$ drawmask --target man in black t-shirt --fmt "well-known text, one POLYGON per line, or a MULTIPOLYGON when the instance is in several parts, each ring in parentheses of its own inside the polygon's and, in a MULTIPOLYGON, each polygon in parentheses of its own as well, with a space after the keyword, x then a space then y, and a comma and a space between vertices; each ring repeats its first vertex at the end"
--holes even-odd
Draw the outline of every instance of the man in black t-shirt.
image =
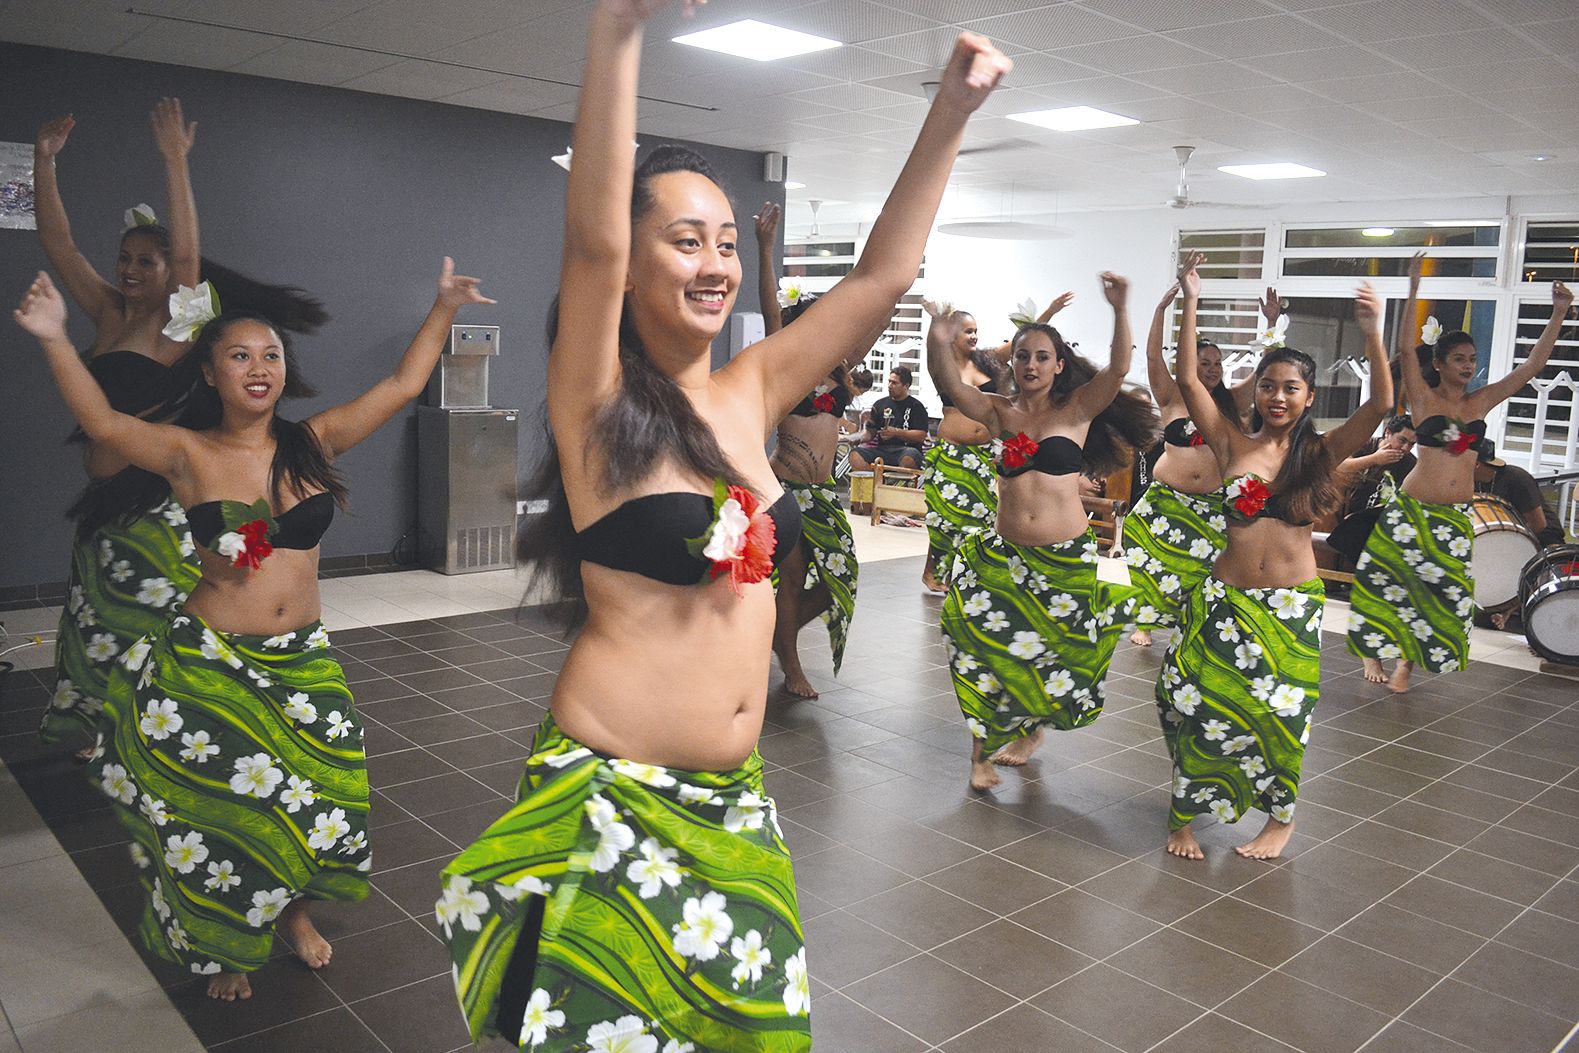
POLYGON ((1381 491, 1385 481, 1391 490, 1397 488, 1417 463, 1411 452, 1416 438, 1411 418, 1406 415, 1388 417, 1381 437, 1371 439, 1340 465, 1333 474, 1342 494, 1337 523, 1326 542, 1351 564, 1357 562, 1373 528, 1380 516, 1381 491))
POLYGON ((888 396, 878 400, 872 405, 868 424, 860 445, 850 455, 851 470, 867 471, 873 463, 880 460, 886 465, 920 469, 922 461, 921 447, 926 440, 928 431, 928 414, 924 404, 909 394, 913 376, 908 366, 895 366, 888 379, 888 396))
POLYGON ((1478 449, 1474 477, 1475 490, 1502 498, 1510 503, 1543 548, 1565 543, 1564 532, 1555 514, 1534 478, 1522 468, 1507 463, 1496 457, 1494 444, 1486 439, 1478 449))

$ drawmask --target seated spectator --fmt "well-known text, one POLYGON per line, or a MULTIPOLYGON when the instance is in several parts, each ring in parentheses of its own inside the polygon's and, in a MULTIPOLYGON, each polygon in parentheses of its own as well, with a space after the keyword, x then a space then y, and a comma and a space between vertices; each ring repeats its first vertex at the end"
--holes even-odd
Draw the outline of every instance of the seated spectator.
POLYGON ((1565 535, 1558 519, 1533 476, 1524 469, 1496 457, 1494 442, 1483 440, 1478 450, 1474 476, 1475 492, 1492 494, 1509 502, 1543 549, 1564 543, 1565 535))
POLYGON ((862 443, 851 453, 851 469, 857 471, 868 470, 873 463, 880 461, 886 465, 917 469, 921 468, 922 454, 921 448, 927 439, 928 415, 925 406, 909 394, 913 376, 909 368, 901 365, 895 367, 888 377, 888 396, 878 400, 872 407, 862 443))
POLYGON ((1411 418, 1405 414, 1387 418, 1381 437, 1372 439, 1338 466, 1334 476, 1343 494, 1338 513, 1338 521, 1326 541, 1352 565, 1357 561, 1387 499, 1414 467, 1416 460, 1411 453, 1416 437, 1411 418))

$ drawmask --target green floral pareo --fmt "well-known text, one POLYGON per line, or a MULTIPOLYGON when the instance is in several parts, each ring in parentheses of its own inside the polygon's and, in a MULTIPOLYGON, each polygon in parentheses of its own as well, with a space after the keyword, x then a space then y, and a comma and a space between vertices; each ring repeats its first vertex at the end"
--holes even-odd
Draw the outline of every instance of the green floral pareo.
POLYGON ((854 610, 859 571, 849 519, 831 483, 809 484, 786 481, 782 484, 794 497, 802 513, 802 546, 808 552, 807 569, 803 589, 810 590, 822 585, 828 589, 830 604, 821 614, 829 633, 835 675, 839 672, 854 610))
POLYGON ((1226 526, 1222 493, 1194 494, 1179 492, 1161 482, 1154 481, 1124 520, 1125 558, 1135 593, 1126 606, 1126 618, 1142 629, 1177 626, 1187 606, 1190 594, 1206 578, 1224 546, 1226 526))
POLYGON ((952 564, 954 551, 968 536, 992 530, 995 521, 997 506, 997 477, 987 447, 939 441, 926 450, 924 458, 923 486, 930 547, 937 552, 937 574, 945 577, 952 564))

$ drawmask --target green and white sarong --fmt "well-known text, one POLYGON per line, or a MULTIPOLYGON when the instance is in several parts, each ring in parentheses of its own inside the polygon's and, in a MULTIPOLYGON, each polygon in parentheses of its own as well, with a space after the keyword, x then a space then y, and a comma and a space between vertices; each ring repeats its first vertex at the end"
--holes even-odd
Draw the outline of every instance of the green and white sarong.
POLYGON ((930 548, 937 553, 936 567, 945 575, 951 565, 954 551, 967 536, 991 531, 995 524, 997 504, 997 478, 989 447, 939 441, 925 451, 922 477, 930 548))
POLYGON ((1181 829, 1196 816, 1209 813, 1224 822, 1235 822, 1251 808, 1260 808, 1281 822, 1292 822, 1304 750, 1319 692, 1320 638, 1325 590, 1319 577, 1289 588, 1235 588, 1209 576, 1191 595, 1180 633, 1167 651, 1155 690, 1160 722, 1175 767, 1169 829, 1181 829))
POLYGON ((493 1033, 532 1051, 641 1050, 796 1053, 810 1049, 808 974, 791 862, 762 781, 762 759, 754 752, 740 768, 720 773, 671 769, 600 755, 562 733, 550 716, 540 725, 519 791, 519 802, 446 868, 437 916, 449 945, 460 1003, 474 1040, 493 1033))
POLYGON ((1135 595, 1126 603, 1125 616, 1142 630, 1178 626, 1191 593, 1206 579, 1225 544, 1226 521, 1221 490, 1206 494, 1183 493, 1155 480, 1124 519, 1125 557, 1135 595))
POLYGON ((835 675, 840 667, 854 610, 859 570, 850 522, 831 482, 816 484, 783 481, 784 488, 793 494, 802 514, 802 544, 808 555, 804 589, 812 590, 820 584, 827 588, 831 604, 821 615, 829 634, 835 675))
POLYGON ((172 500, 166 500, 129 524, 110 523, 73 547, 67 599, 56 636, 55 694, 41 721, 40 736, 47 743, 93 742, 115 660, 139 638, 156 630, 174 613, 200 578, 184 509, 172 500))
POLYGON ((967 536, 956 553, 950 589, 942 605, 941 627, 949 653, 955 691, 968 728, 987 755, 1043 726, 1065 731, 1090 724, 1100 715, 1104 702, 1103 682, 1116 647, 1120 626, 1114 621, 1120 591, 1097 578, 1097 540, 1092 532, 1055 545, 1032 548, 1015 544, 995 532, 967 536))
POLYGON ((1359 657, 1383 660, 1401 658, 1434 673, 1466 669, 1474 603, 1472 568, 1473 533, 1466 506, 1426 504, 1399 490, 1384 508, 1356 564, 1348 630, 1348 648, 1359 657))
POLYGON ((108 737, 89 769, 132 838, 131 852, 149 898, 139 932, 149 951, 201 974, 254 971, 270 957, 275 919, 296 898, 354 901, 366 898, 371 859, 367 830, 369 795, 362 731, 342 670, 329 653, 328 634, 319 622, 270 638, 217 632, 194 615, 182 614, 130 647, 115 670, 102 724, 108 737))

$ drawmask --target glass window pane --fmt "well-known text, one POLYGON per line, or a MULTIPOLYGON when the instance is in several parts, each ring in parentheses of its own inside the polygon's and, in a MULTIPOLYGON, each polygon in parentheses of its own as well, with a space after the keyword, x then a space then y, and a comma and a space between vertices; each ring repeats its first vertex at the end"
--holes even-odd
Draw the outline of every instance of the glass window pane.
POLYGON ((1260 279, 1265 249, 1265 231, 1261 229, 1234 231, 1181 231, 1179 238, 1179 259, 1194 251, 1204 253, 1205 260, 1198 270, 1204 279, 1260 279))
POLYGON ((855 242, 787 242, 784 253, 786 258, 809 257, 854 256, 855 242))
MULTIPOLYGON (((1282 259, 1282 276, 1287 277, 1400 277, 1408 275, 1409 258, 1402 256, 1381 257, 1357 256, 1310 258, 1288 255, 1282 259)), ((1429 275, 1437 277, 1494 278, 1496 270, 1496 257, 1481 257, 1429 258, 1429 275)))
POLYGON ((1579 223, 1530 223, 1527 228, 1520 280, 1527 282, 1542 283, 1558 280, 1572 283, 1579 280, 1579 223))
POLYGON ((1290 229, 1285 232, 1284 246, 1290 248, 1400 247, 1425 248, 1433 246, 1450 246, 1461 247, 1478 246, 1496 248, 1500 239, 1500 225, 1467 225, 1460 226, 1401 227, 1390 228, 1382 226, 1359 227, 1290 229), (1391 234, 1381 235, 1381 230, 1391 230, 1391 234), (1371 235, 1364 234, 1366 230, 1373 231, 1371 235))

